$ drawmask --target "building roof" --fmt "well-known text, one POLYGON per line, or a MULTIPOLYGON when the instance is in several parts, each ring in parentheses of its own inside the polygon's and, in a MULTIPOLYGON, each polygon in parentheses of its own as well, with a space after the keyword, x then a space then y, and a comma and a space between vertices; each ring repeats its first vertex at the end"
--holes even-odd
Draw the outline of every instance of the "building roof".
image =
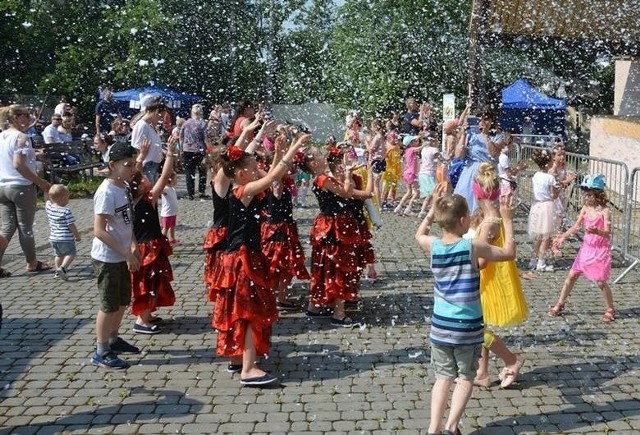
POLYGON ((612 41, 634 42, 640 40, 640 6, 637 0, 486 0, 488 9, 486 28, 489 32, 506 35, 517 35, 548 36, 566 38, 585 38, 612 41))

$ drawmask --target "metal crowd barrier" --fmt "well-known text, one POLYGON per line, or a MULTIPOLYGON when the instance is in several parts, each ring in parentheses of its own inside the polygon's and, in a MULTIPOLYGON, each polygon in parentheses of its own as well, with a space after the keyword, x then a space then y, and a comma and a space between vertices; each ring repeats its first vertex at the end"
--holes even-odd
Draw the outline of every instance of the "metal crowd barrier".
MULTIPOLYGON (((588 174, 601 173, 606 177, 607 186, 606 190, 610 205, 612 232, 612 247, 622 255, 625 260, 633 262, 613 283, 617 283, 640 263, 640 168, 636 168, 630 172, 626 164, 619 161, 601 158, 580 154, 565 152, 567 171, 576 173, 579 177, 567 189, 567 202, 566 225, 570 226, 575 222, 582 207, 583 195, 579 186, 583 176, 588 174)), ((518 175, 518 193, 519 199, 527 207, 531 206, 533 196, 531 178, 538 168, 531 158, 534 149, 546 149, 551 151, 556 138, 552 136, 535 136, 525 137, 514 135, 514 141, 515 145, 509 154, 513 166, 519 161, 526 161, 528 165, 527 169, 518 175)))

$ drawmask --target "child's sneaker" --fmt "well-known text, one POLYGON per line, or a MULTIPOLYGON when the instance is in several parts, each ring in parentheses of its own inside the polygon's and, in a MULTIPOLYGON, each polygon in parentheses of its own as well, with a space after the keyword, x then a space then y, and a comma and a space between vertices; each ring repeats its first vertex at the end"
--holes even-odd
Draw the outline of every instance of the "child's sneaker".
POLYGON ((528 269, 530 270, 534 270, 536 268, 537 262, 537 258, 531 258, 529 262, 528 269))
POLYGON ((63 267, 62 267, 56 271, 54 276, 63 280, 66 281, 68 280, 68 276, 65 268, 63 267))
POLYGON ((129 367, 128 363, 121 359, 114 353, 110 351, 104 354, 105 355, 100 355, 96 352, 91 359, 91 363, 96 366, 105 368, 118 369, 125 369, 129 367))
POLYGON ((423 219, 426 217, 427 213, 424 211, 420 211, 418 214, 418 218, 423 219))

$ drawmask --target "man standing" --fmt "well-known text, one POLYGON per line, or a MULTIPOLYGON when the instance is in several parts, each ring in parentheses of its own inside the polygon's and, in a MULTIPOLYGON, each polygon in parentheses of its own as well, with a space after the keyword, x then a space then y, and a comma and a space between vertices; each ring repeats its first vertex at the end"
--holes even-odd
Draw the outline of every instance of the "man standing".
POLYGON ((105 87, 103 90, 103 99, 98 102, 95 109, 95 121, 96 133, 109 133, 113 120, 121 116, 117 102, 113 98, 113 93, 111 87, 105 87))
POLYGON ((194 104, 191 110, 191 118, 184 123, 180 132, 180 136, 179 140, 182 147, 185 170, 185 174, 188 197, 190 200, 194 200, 195 184, 195 173, 198 172, 198 189, 200 198, 207 198, 205 191, 207 179, 207 173, 202 164, 205 154, 205 139, 207 127, 207 123, 203 120, 203 107, 199 104, 194 104))

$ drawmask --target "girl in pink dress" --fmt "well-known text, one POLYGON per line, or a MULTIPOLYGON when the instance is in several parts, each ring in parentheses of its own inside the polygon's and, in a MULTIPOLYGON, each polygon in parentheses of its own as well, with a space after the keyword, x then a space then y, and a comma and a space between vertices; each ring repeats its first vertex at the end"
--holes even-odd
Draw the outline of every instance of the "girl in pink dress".
POLYGON ((582 274, 588 279, 596 283, 605 299, 605 310, 600 320, 604 322, 610 322, 615 320, 615 313, 612 292, 608 282, 611 271, 611 223, 607 197, 604 191, 605 183, 603 174, 598 174, 593 176, 585 178, 581 186, 584 192, 584 203, 576 223, 564 233, 556 238, 553 244, 554 249, 558 249, 567 238, 576 233, 583 227, 585 231, 583 242, 570 271, 564 282, 558 302, 547 312, 551 316, 558 316, 564 312, 565 304, 578 277, 582 274))

